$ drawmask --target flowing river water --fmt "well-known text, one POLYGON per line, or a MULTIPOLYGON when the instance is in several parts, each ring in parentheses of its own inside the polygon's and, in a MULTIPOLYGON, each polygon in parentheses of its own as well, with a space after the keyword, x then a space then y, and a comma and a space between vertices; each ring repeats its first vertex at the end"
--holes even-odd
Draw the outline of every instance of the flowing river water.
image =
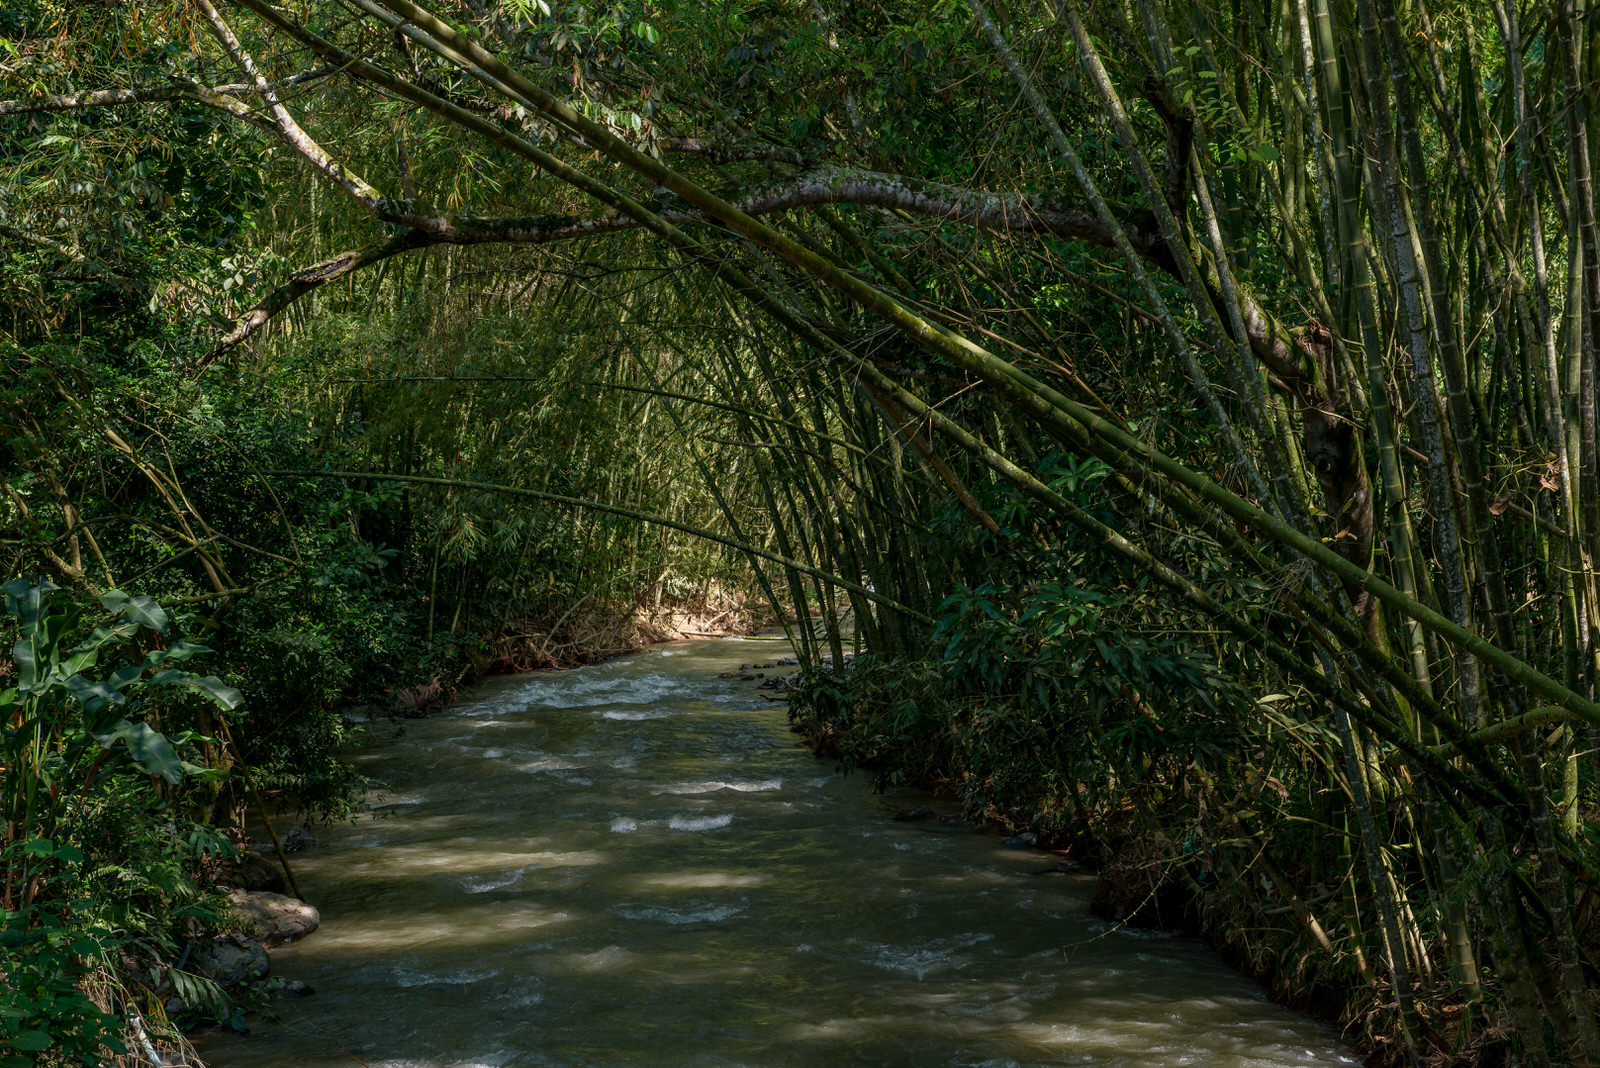
POLYGON ((199 1047, 210 1068, 352 1066, 423 1068, 648 1065, 722 1066, 1195 1065, 1247 1067, 1357 1064, 1332 1029, 1269 1003, 1256 985, 1232 972, 1197 941, 1113 928, 1090 914, 1091 878, 1045 872, 1057 859, 966 828, 893 820, 922 795, 874 796, 864 775, 844 778, 797 746, 782 707, 722 672, 776 655, 779 642, 728 640, 674 644, 576 671, 493 678, 448 712, 403 726, 374 722, 356 760, 382 786, 361 818, 319 831, 323 847, 298 855, 297 876, 324 923, 308 940, 273 951, 274 974, 310 983, 315 996, 275 1003, 247 1037, 207 1035, 199 1047))

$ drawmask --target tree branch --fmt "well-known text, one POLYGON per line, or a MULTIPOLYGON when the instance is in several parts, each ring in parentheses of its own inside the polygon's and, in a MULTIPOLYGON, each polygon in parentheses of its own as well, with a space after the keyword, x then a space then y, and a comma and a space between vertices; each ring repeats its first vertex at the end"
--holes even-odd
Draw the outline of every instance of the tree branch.
POLYGON ((201 366, 208 365, 233 350, 300 298, 330 282, 338 280, 358 270, 407 251, 439 243, 433 236, 421 231, 407 230, 294 272, 288 282, 270 292, 248 311, 234 320, 233 326, 200 361, 201 366))
POLYGON ((129 292, 134 291, 137 287, 136 283, 127 276, 109 269, 76 249, 37 234, 0 223, 0 238, 26 244, 61 257, 83 269, 87 279, 104 283, 129 292))
POLYGON ((245 51, 235 35, 209 0, 194 0, 207 19, 215 36, 252 83, 271 116, 281 138, 310 162, 320 173, 368 210, 383 217, 390 202, 381 192, 332 156, 304 131, 280 100, 275 89, 258 70, 251 56, 245 51))
MULTIPOLYGON (((1045 234, 1110 246, 1113 238, 1091 213, 1051 205, 1049 199, 1035 194, 995 193, 913 183, 896 176, 861 171, 820 173, 789 186, 760 193, 735 202, 734 206, 752 217, 830 203, 900 209, 908 213, 967 224, 980 229, 1029 234, 1045 234)), ((299 271, 235 321, 234 326, 201 361, 207 364, 230 352, 301 297, 328 283, 397 254, 434 245, 546 245, 640 229, 640 222, 623 215, 592 217, 549 215, 494 218, 468 215, 405 216, 419 225, 299 271)), ((661 213, 660 218, 674 226, 719 225, 721 220, 706 211, 681 210, 661 213)), ((1130 231, 1130 239, 1158 264, 1165 256, 1158 239, 1130 231)))
POLYGON ((700 156, 715 164, 724 164, 734 162, 758 162, 781 163, 800 168, 810 168, 816 161, 796 150, 779 146, 756 144, 733 145, 691 137, 683 136, 663 140, 660 145, 662 151, 700 156))

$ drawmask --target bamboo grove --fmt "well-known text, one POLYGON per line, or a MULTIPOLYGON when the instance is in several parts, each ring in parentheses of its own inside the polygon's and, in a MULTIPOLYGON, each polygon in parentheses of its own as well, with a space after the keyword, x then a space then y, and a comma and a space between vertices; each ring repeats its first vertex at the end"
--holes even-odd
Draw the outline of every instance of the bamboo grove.
MULTIPOLYGON (((1595 390, 1600 364, 1600 235, 1593 188, 1600 18, 1583 0, 1166 0, 760 4, 193 0, 136 6, 104 28, 69 6, 5 67, 0 114, 11 140, 0 239, 31 261, 187 316, 195 338, 178 379, 265 383, 330 424, 360 422, 365 452, 318 471, 298 455, 257 476, 288 496, 340 483, 411 495, 411 515, 439 517, 432 581, 524 585, 530 551, 504 526, 478 544, 461 532, 474 511, 606 516, 616 550, 596 572, 665 574, 669 538, 708 538, 720 555, 688 584, 740 565, 792 627, 813 685, 795 704, 809 731, 848 748, 870 704, 897 686, 948 712, 871 759, 964 784, 974 807, 1026 823, 1050 791, 1064 823, 1099 828, 1107 859, 1139 853, 1156 882, 1182 884, 1229 951, 1292 996, 1297 983, 1338 988, 1337 1011, 1396 1062, 1600 1063, 1595 918, 1600 865, 1589 820, 1600 797, 1600 507, 1595 390), (267 176, 266 207, 202 270, 168 249, 161 278, 122 257, 108 204, 71 183, 90 139, 150 123, 163 115, 210 124, 267 176), (950 667, 992 622, 1032 632, 1029 666, 950 667), (614 414, 550 431, 541 470, 507 461, 546 410, 614 414), (1034 717, 1001 757, 970 749, 1004 701, 1034 717), (1121 666, 1091 626, 1134 636, 1159 668, 1121 666), (1107 679, 1092 723, 1079 714, 1096 671, 1107 679), (1168 740, 1110 755, 1111 741, 1155 732, 1168 740), (845 642, 871 652, 845 673, 845 642)), ((57 573, 93 587, 74 495, 59 485, 11 500, 66 527, 57 573)), ((184 527, 183 478, 124 447, 121 456, 172 501, 168 527, 184 527)), ((173 546, 205 557, 225 540, 206 529, 173 546)), ((259 587, 216 577, 208 592, 244 602, 259 587)), ((16 298, 23 316, 49 317, 43 289, 16 298)), ((37 439, 16 397, 11 437, 37 439)))

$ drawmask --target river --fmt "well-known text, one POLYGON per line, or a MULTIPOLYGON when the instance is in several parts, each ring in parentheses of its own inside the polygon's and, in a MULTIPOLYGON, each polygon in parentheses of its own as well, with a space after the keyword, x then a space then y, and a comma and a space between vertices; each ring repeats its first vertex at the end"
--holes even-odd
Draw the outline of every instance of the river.
POLYGON ((373 722, 355 760, 381 786, 360 818, 317 831, 323 847, 298 855, 297 876, 324 923, 308 940, 273 951, 274 974, 310 983, 314 997, 275 1003, 247 1037, 208 1035, 198 1045, 210 1068, 353 1066, 420 1068, 647 1065, 722 1066, 1216 1066, 1250 1068, 1358 1063, 1331 1028, 1276 1006, 1193 939, 1113 928, 1090 913, 1091 877, 1045 872, 1057 859, 966 828, 893 821, 894 812, 926 801, 921 795, 874 796, 866 776, 841 777, 796 745, 782 707, 721 672, 778 655, 779 642, 728 640, 677 643, 576 671, 495 678, 471 690, 460 705, 425 721, 373 722))

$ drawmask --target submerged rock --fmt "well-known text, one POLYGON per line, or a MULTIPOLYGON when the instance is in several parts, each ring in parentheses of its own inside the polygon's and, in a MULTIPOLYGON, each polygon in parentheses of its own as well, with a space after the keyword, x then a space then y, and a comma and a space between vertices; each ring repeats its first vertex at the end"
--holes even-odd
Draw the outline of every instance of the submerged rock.
POLYGON ((1038 836, 1032 832, 1024 832, 1005 840, 1004 845, 1021 848, 1036 848, 1038 844, 1038 836))
POLYGON ((210 945, 197 951, 191 961, 196 971, 226 987, 259 980, 266 976, 270 968, 270 959, 266 949, 259 941, 239 934, 232 934, 215 939, 210 945))
POLYGON ((301 980, 295 979, 285 979, 272 993, 277 997, 287 999, 297 999, 314 995, 315 991, 310 985, 301 980))
POLYGON ((929 806, 922 805, 915 808, 897 813, 894 817, 895 821, 906 822, 936 821, 941 819, 938 813, 929 806))
POLYGON ((1082 870, 1064 861, 1048 868, 1031 873, 1037 876, 1052 875, 1076 875, 1083 874, 1082 870))
POLYGON ((267 946, 281 945, 305 936, 316 930, 320 924, 320 915, 315 907, 291 897, 272 892, 235 890, 229 893, 229 899, 238 915, 245 921, 251 935, 267 946))

